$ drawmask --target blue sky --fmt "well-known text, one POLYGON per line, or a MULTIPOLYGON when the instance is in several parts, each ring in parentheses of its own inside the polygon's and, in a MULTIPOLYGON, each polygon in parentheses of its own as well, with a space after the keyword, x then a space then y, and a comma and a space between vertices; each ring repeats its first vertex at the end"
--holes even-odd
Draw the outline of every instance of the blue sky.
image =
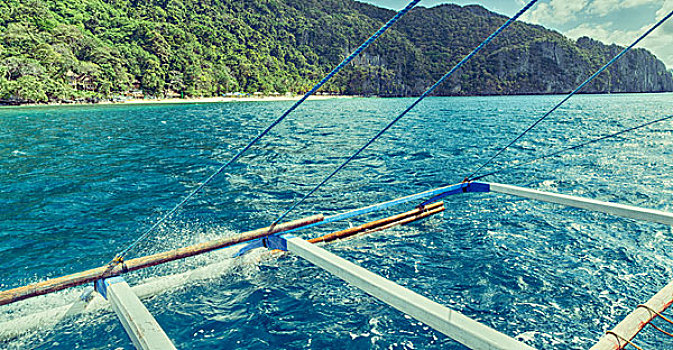
MULTIPOLYGON (((622 45, 628 45, 657 21, 673 10, 673 0, 539 0, 537 4, 523 16, 524 21, 542 25, 548 28, 556 30, 572 38, 577 38, 585 35, 607 43, 616 43, 622 45)), ((669 68, 673 70, 673 19, 670 20, 639 45, 651 51, 661 59, 669 68)), ((510 16, 514 15, 528 1, 520 0, 456 0, 452 1, 432 0, 422 0, 420 6, 430 7, 445 3, 455 3, 460 5, 479 4, 493 11, 510 16)), ((380 6, 398 10, 406 6, 408 0, 359 0, 380 6)))

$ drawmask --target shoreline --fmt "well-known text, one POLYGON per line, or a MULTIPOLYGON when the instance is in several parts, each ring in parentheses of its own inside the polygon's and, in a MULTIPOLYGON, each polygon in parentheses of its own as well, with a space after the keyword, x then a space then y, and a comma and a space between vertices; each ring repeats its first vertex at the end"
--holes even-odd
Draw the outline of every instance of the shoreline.
MULTIPOLYGON (((119 101, 115 101, 105 100, 98 102, 48 103, 30 103, 14 105, 0 105, 0 108, 6 108, 13 107, 17 108, 26 107, 47 107, 70 106, 84 106, 107 105, 131 105, 154 104, 187 104, 210 103, 256 102, 267 102, 296 101, 301 99, 304 95, 297 95, 287 96, 256 96, 234 97, 201 97, 179 98, 138 99, 131 99, 119 101)), ((349 99, 361 97, 353 95, 313 95, 306 99, 312 101, 336 99, 349 99)))
MULTIPOLYGON (((302 98, 304 95, 256 96, 234 97, 201 97, 179 98, 137 99, 131 99, 119 101, 115 101, 105 100, 97 102, 82 102, 62 103, 64 102, 44 103, 6 104, 0 104, 0 109, 11 108, 40 107, 84 106, 90 106, 103 105, 107 106, 114 105, 133 105, 156 104, 189 104, 212 103, 253 102, 269 102, 296 101, 302 98)), ((338 99, 377 98, 413 98, 412 96, 406 97, 388 97, 374 96, 352 95, 312 95, 306 100, 315 101, 338 99)), ((512 95, 477 95, 455 96, 431 96, 434 97, 497 97, 520 96, 563 96, 566 94, 514 94, 512 95)), ((673 92, 622 92, 618 93, 579 93, 578 96, 583 95, 621 95, 644 94, 673 94, 673 92)))
MULTIPOLYGON (((203 97, 181 98, 151 99, 135 99, 125 100, 121 102, 103 101, 97 104, 172 104, 195 103, 213 103, 236 102, 263 102, 286 101, 296 101, 301 99, 304 95, 293 95, 291 96, 263 96, 257 97, 253 96, 239 97, 203 97)), ((336 95, 312 95, 306 100, 320 100, 339 99, 356 98, 360 96, 336 95)))

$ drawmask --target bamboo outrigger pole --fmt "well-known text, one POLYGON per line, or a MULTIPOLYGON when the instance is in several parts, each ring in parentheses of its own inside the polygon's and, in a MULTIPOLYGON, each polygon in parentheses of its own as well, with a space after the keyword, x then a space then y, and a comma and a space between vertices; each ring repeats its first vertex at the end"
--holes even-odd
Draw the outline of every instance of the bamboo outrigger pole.
POLYGON ((69 275, 13 289, 0 292, 0 306, 37 296, 46 294, 81 285, 100 279, 116 276, 129 272, 197 255, 249 241, 265 237, 270 235, 315 223, 323 220, 325 216, 321 214, 269 227, 262 228, 240 234, 236 236, 218 239, 186 247, 129 260, 116 265, 108 265, 69 275))
MULTIPOLYGON (((94 306, 81 309, 74 308, 75 303, 24 316, 10 321, 0 322, 0 343, 17 337, 26 332, 41 328, 54 326, 60 322, 66 317, 81 313, 97 310, 107 304, 101 302, 101 296, 98 300, 94 298, 94 306)), ((407 224, 427 217, 445 210, 442 202, 438 202, 403 213, 358 226, 358 227, 342 231, 338 234, 330 234, 312 239, 316 243, 328 243, 333 240, 325 238, 343 239, 359 234, 366 234, 390 228, 394 226, 407 224), (353 230, 359 228, 361 230, 353 230)), ((219 263, 202 267, 173 276, 184 276, 190 273, 190 277, 165 280, 157 279, 142 285, 132 287, 136 295, 142 299, 163 291, 170 288, 174 288, 186 280, 194 281, 194 275, 198 279, 209 277, 217 277, 224 273, 219 268, 211 269, 223 263, 219 263), (204 274, 205 269, 210 269, 208 273, 204 274), (219 271, 212 275, 211 271, 219 271)), ((269 251, 269 254, 277 255, 282 250, 269 251)))
POLYGON ((325 243, 340 239, 347 238, 362 233, 370 233, 386 229, 394 226, 401 225, 422 219, 429 216, 436 214, 445 210, 444 202, 438 202, 403 213, 361 225, 308 240, 311 243, 325 243))
POLYGON ((660 314, 666 310, 673 302, 673 281, 663 288, 649 300, 644 304, 639 306, 628 315, 610 331, 609 331, 589 350, 620 350, 627 346, 632 339, 649 323, 660 314))

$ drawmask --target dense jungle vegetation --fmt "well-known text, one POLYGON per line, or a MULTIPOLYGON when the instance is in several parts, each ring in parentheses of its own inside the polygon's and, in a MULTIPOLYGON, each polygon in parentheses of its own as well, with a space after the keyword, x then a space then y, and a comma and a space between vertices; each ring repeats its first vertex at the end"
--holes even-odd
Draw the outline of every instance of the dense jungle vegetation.
MULTIPOLYGON (((136 93, 146 96, 215 96, 230 92, 297 93, 305 91, 393 15, 391 11, 350 0, 265 0, 245 1, 223 0, 3 0, 0 4, 0 101, 41 102, 87 98, 105 98, 136 93)), ((507 19, 477 6, 444 5, 429 9, 416 8, 343 73, 325 87, 323 91, 344 94, 367 94, 386 96, 405 96, 419 93, 507 19)), ((540 93, 564 92, 608 59, 618 48, 586 39, 576 42, 539 26, 517 23, 439 91, 441 95, 540 93)), ((673 89, 671 74, 654 56, 640 49, 633 56, 637 64, 646 64, 648 77, 629 76, 630 72, 616 67, 593 85, 590 91, 662 91, 673 89)))

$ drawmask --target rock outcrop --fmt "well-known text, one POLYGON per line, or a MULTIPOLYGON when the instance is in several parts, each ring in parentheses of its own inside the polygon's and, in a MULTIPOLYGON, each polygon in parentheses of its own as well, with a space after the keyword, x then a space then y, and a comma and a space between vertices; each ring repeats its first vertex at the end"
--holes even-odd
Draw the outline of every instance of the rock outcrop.
MULTIPOLYGON (((566 93, 571 91, 624 48, 616 45, 607 45, 586 37, 574 41, 558 33, 536 25, 516 23, 488 46, 448 83, 438 89, 438 95, 548 94, 566 93)), ((508 18, 479 6, 443 5, 428 9, 421 8, 409 14, 394 31, 403 33, 412 46, 407 51, 409 55, 414 55, 413 59, 400 59, 385 54, 386 45, 381 45, 375 60, 359 61, 360 66, 376 66, 381 70, 390 72, 391 80, 372 83, 373 78, 381 80, 386 74, 379 74, 349 86, 357 86, 360 92, 387 95, 415 95, 420 93, 508 18), (420 62, 413 71, 405 71, 399 66, 408 66, 412 62, 420 62), (373 86, 384 86, 384 91, 369 90, 373 86)), ((581 91, 587 93, 656 92, 673 92, 673 76, 663 63, 646 49, 635 49, 629 52, 610 68, 581 91)))
MULTIPOLYGON (((281 0, 251 1, 229 0, 206 1, 184 0, 80 0, 74 8, 69 0, 32 0, 28 1, 0 1, 0 103, 73 101, 117 98, 125 96, 219 96, 233 92, 283 94, 287 92, 303 93, 396 13, 355 0, 281 0)), ((447 4, 430 8, 418 7, 412 10, 332 81, 325 85, 322 91, 343 94, 391 96, 418 96, 509 18, 481 7, 447 4)), ((620 51, 620 47, 582 38, 576 41, 541 26, 518 22, 513 24, 436 91, 438 95, 550 94, 569 92, 620 51)), ((583 90, 588 93, 673 91, 673 76, 663 63, 645 49, 635 49, 583 90)))

